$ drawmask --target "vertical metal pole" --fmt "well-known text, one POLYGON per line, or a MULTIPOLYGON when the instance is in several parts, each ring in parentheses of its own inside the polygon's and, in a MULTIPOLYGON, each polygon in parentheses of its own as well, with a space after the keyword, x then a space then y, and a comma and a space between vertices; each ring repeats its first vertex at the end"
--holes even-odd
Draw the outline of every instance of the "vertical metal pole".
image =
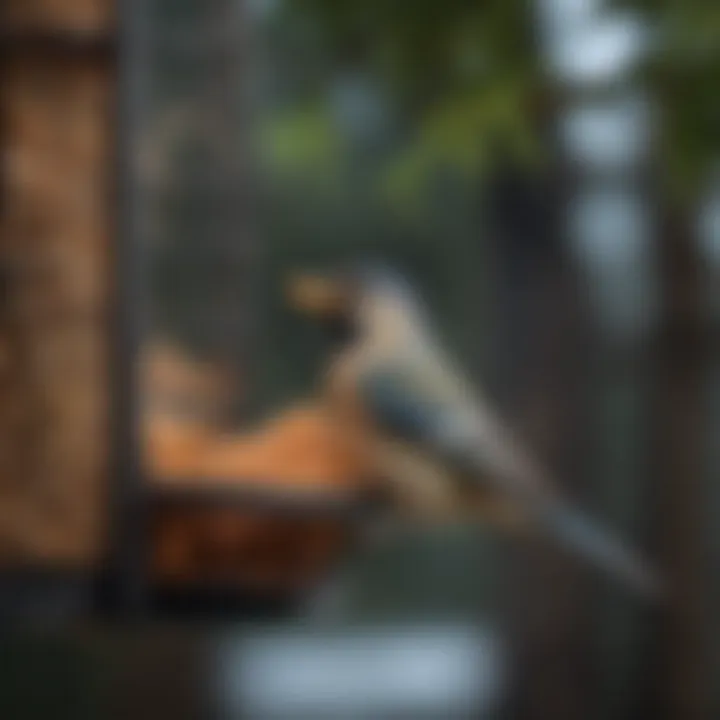
POLYGON ((137 169, 137 143, 141 121, 146 72, 146 4, 138 0, 118 0, 117 7, 119 21, 117 62, 116 145, 117 194, 116 211, 116 228, 113 263, 115 309, 112 344, 112 411, 113 445, 112 484, 109 502, 111 507, 110 552, 107 584, 102 604, 112 612, 127 617, 141 615, 147 608, 147 585, 146 568, 149 554, 144 487, 140 447, 138 356, 142 334, 142 315, 145 304, 143 263, 141 191, 137 169))
POLYGON ((208 71, 202 101, 207 109, 206 145, 210 190, 216 194, 216 212, 207 217, 204 240, 222 259, 231 274, 223 276, 210 301, 211 316, 207 319, 216 335, 212 340, 216 343, 222 359, 232 368, 239 393, 231 407, 231 420, 237 422, 245 413, 253 365, 257 307, 255 302, 258 286, 255 274, 258 269, 254 180, 251 154, 250 71, 252 34, 249 25, 250 11, 243 0, 214 0, 206 8, 208 36, 218 38, 214 47, 208 47, 204 58, 208 71))

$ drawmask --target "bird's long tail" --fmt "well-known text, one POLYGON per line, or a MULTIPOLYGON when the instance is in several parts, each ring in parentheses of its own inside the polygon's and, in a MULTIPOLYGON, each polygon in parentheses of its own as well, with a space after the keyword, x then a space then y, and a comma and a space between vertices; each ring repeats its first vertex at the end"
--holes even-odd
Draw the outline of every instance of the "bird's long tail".
POLYGON ((643 595, 656 598, 660 597, 662 593, 660 580, 646 562, 619 540, 566 502, 555 499, 538 509, 539 523, 558 542, 570 551, 580 556, 602 570, 622 581, 643 595))
MULTIPOLYGON (((475 422, 466 426, 482 427, 480 432, 475 432, 471 451, 464 456, 465 463, 480 472, 484 470, 497 489, 519 507, 532 526, 549 535, 555 542, 644 595, 657 598, 662 595, 661 583, 647 563, 616 537, 582 514, 562 497, 532 459, 524 453, 521 446, 500 426, 491 422, 475 422)), ((457 441, 456 446, 461 447, 463 443, 457 441)))

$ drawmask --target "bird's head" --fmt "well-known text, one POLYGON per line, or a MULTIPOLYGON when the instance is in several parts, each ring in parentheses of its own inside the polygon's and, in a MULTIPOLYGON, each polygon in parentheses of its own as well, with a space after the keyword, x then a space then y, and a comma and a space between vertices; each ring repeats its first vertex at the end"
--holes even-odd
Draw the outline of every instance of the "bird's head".
POLYGON ((288 298, 291 305, 297 310, 316 319, 338 339, 348 339, 379 324, 379 318, 396 321, 401 317, 417 319, 419 303, 411 287, 402 275, 383 264, 366 262, 327 272, 301 272, 292 276, 288 285, 288 298))
POLYGON ((286 288, 288 302, 293 309, 317 322, 335 342, 343 343, 352 339, 356 333, 357 324, 355 320, 360 300, 359 296, 360 290, 348 274, 336 271, 315 272, 311 271, 295 272, 289 279, 286 288))

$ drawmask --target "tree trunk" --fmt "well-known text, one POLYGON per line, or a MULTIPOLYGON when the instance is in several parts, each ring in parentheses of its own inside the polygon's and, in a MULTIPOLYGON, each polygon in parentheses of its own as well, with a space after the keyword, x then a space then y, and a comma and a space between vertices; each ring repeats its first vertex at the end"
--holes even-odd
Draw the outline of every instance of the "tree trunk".
POLYGON ((704 394, 709 346, 706 335, 707 324, 703 309, 702 276, 697 250, 687 223, 671 216, 663 229, 661 251, 664 305, 657 350, 654 399, 654 441, 652 450, 655 479, 654 538, 660 565, 664 573, 669 595, 667 604, 658 613, 657 633, 648 652, 652 673, 648 678, 653 717, 671 720, 697 720, 710 717, 710 695, 713 678, 709 676, 709 612, 707 579, 710 573, 706 540, 704 505, 705 459, 705 407, 704 394))

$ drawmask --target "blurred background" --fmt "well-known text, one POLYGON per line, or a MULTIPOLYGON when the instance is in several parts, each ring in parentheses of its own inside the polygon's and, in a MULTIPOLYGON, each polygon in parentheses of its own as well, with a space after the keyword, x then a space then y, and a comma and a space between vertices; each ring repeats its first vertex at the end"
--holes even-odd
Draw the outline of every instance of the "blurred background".
POLYGON ((720 7, 710 0, 444 0, 153 0, 113 4, 108 0, 6 0, 0 15, 2 185, 0 195, 0 614, 34 621, 0 646, 0 705, 9 717, 458 718, 462 717, 711 719, 720 713, 720 625, 713 610, 720 600, 719 467, 720 385, 717 371, 720 261, 720 7), (321 332, 291 312, 283 294, 288 273, 365 256, 386 259, 408 275, 426 302, 444 341, 576 502, 642 549, 662 570, 674 594, 663 608, 648 607, 558 552, 511 541, 487 527, 438 532, 423 529, 371 552, 362 545, 354 508, 363 479, 339 453, 318 393, 330 347, 321 332), (111 625, 67 629, 68 623, 94 615, 143 619, 142 630, 120 632, 111 625), (342 589, 332 618, 311 603, 317 592, 340 577, 342 589))

